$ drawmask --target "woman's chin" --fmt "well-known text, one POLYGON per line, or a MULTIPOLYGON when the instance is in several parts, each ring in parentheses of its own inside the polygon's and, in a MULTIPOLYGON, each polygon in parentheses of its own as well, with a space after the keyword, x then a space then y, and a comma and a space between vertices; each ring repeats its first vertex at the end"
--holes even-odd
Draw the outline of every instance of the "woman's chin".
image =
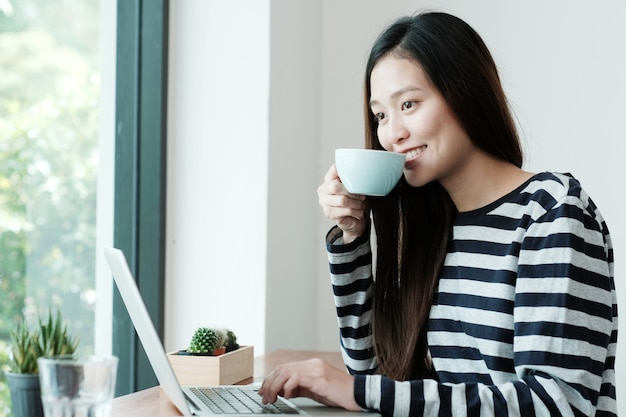
POLYGON ((408 173, 405 171, 404 175, 407 183, 408 184, 413 187, 421 187, 433 181, 432 180, 432 179, 421 176, 416 175, 413 173, 408 173))

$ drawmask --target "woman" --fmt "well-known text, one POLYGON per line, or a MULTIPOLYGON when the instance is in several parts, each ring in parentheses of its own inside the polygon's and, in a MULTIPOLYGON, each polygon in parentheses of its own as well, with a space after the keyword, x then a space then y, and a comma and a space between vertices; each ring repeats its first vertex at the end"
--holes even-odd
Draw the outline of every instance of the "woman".
POLYGON ((344 358, 349 374, 316 360, 282 365, 267 376, 260 391, 266 401, 274 401, 277 395, 311 397, 324 403, 354 410, 374 409, 385 415, 534 415, 616 416, 614 364, 617 335, 617 309, 613 277, 613 250, 607 226, 593 203, 573 176, 547 172, 534 174, 523 170, 521 147, 493 59, 480 37, 464 21, 444 13, 426 13, 397 20, 375 42, 366 69, 366 147, 407 154, 404 177, 388 197, 372 198, 348 194, 332 165, 317 193, 325 215, 336 223, 326 237, 344 358), (376 237, 376 266, 373 274, 370 240, 370 212, 376 237))

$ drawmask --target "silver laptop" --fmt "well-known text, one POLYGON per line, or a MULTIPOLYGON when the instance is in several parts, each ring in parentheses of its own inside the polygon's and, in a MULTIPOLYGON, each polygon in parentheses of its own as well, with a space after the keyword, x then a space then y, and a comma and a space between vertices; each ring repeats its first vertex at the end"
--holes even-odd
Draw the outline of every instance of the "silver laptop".
POLYGON ((329 407, 309 399, 303 398, 288 400, 280 398, 275 405, 261 405, 256 385, 238 385, 203 387, 180 386, 173 370, 167 358, 166 353, 139 292, 123 252, 114 248, 104 248, 104 253, 119 291, 141 342, 161 387, 172 402, 183 415, 208 415, 249 416, 253 414, 303 414, 307 415, 342 416, 356 415, 365 416, 370 413, 355 412, 329 407))

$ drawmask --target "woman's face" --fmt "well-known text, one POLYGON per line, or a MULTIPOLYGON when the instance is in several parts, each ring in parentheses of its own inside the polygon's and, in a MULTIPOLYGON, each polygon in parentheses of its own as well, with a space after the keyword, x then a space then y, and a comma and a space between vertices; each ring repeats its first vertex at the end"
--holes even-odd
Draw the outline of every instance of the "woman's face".
POLYGON ((440 93, 432 84, 419 64, 412 60, 404 58, 398 58, 388 54, 375 65, 370 78, 371 88, 370 107, 378 122, 377 132, 380 143, 386 150, 406 154, 404 174, 407 181, 412 186, 422 186, 434 180, 439 181, 445 188, 461 176, 468 166, 469 156, 477 149, 473 144, 440 93))

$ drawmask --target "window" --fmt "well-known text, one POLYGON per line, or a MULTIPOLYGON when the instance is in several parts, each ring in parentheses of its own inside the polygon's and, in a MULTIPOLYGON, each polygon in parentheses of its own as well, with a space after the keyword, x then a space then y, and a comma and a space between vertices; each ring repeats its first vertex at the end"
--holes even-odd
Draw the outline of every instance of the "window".
MULTIPOLYGON (((0 157, 0 366, 7 367, 9 332, 23 317, 30 325, 36 322, 38 313, 46 317, 49 308, 58 305, 71 331, 80 338, 79 352, 94 352, 96 241, 96 213, 99 160, 98 146, 100 79, 99 19, 100 0, 0 0, 0 157)), ((3 379, 0 383, 0 416, 9 415, 10 396, 3 379)))
MULTIPOLYGON (((7 367, 9 332, 23 316, 32 323, 38 311, 45 315, 50 304, 59 306, 71 330, 80 337, 79 353, 112 353, 121 357, 116 392, 122 394, 153 385, 157 382, 137 340, 119 295, 113 294, 111 277, 99 248, 113 243, 126 253, 157 329, 162 332, 164 265, 165 171, 165 150, 168 4, 166 0, 111 2, 94 0, 0 0, 0 207, 0 367, 7 367), (101 328, 110 327, 113 316, 115 325, 108 334, 101 328), (103 70, 108 81, 102 86, 103 70)), ((0 373, 0 417, 10 414, 10 396, 0 373)))

